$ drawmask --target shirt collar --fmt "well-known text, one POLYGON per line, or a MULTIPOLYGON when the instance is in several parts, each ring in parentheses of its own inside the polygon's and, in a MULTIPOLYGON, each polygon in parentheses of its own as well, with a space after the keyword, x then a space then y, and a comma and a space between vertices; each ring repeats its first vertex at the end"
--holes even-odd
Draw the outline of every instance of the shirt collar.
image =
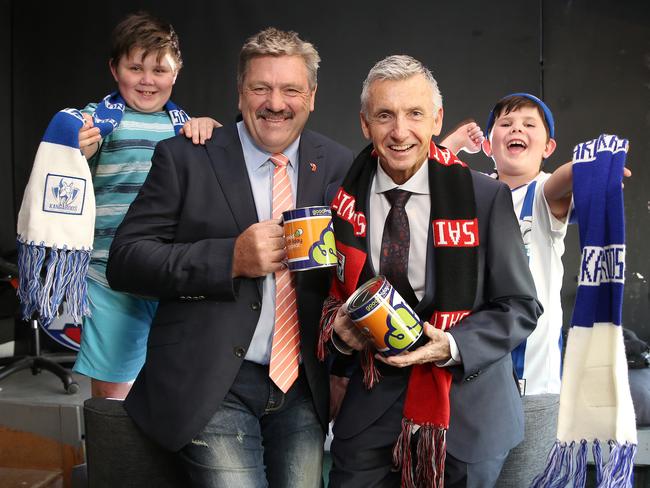
POLYGON ((375 179, 376 183, 375 188, 375 193, 383 193, 389 190, 396 188, 419 194, 429 194, 428 164, 428 160, 426 160, 414 175, 402 185, 396 184, 386 172, 378 161, 375 179))
MULTIPOLYGON (((511 192, 515 192, 521 189, 526 188, 534 181, 538 181, 546 174, 543 172, 541 172, 536 175, 536 177, 526 183, 523 184, 515 188, 511 189, 511 192)), ((498 180, 498 175, 494 177, 498 180)))
MULTIPOLYGON (((243 120, 237 123, 237 128, 245 157, 246 163, 249 167, 255 170, 259 168, 269 161, 271 153, 260 148, 256 145, 249 133, 243 120)), ((300 135, 282 153, 289 158, 289 165, 292 169, 297 167, 299 145, 300 141, 300 135)))

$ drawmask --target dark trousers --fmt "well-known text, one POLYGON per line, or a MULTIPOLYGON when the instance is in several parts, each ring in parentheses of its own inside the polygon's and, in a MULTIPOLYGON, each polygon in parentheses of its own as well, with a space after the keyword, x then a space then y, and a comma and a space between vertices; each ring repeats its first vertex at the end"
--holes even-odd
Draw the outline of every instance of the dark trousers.
MULTIPOLYGON (((403 405, 403 396, 369 428, 352 437, 343 439, 335 435, 331 447, 333 463, 329 479, 329 487, 334 488, 400 488, 401 475, 393 469, 392 458, 393 447, 400 433, 403 405)), ((508 453, 507 451, 487 460, 476 463, 466 463, 447 453, 445 465, 445 488, 493 488, 508 453)))

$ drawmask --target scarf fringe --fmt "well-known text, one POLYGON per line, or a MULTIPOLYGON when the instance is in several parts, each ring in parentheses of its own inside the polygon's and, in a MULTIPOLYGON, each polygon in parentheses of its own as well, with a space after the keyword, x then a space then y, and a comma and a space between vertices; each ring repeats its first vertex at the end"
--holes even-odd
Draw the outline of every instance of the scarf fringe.
POLYGON ((326 359, 328 352, 326 344, 330 341, 334 330, 334 320, 339 309, 344 303, 344 302, 329 295, 324 302, 320 322, 320 332, 317 344, 317 357, 322 362, 326 359))
POLYGON ((361 353, 361 365, 363 373, 363 382, 366 389, 371 389, 381 380, 381 374, 376 366, 374 357, 375 351, 371 346, 366 346, 361 353))
POLYGON ((89 315, 86 280, 85 279, 90 261, 91 250, 85 250, 69 249, 65 246, 59 250, 55 245, 51 248, 47 247, 42 243, 38 245, 32 242, 28 243, 17 241, 18 250, 19 286, 17 293, 21 301, 22 315, 23 320, 29 320, 36 314, 43 326, 47 327, 58 314, 59 308, 65 297, 69 312, 75 322, 80 323, 83 316, 89 315))
POLYGON ((393 450, 393 462, 396 468, 401 469, 401 487, 406 488, 444 488, 444 466, 446 454, 446 429, 429 424, 418 426, 408 419, 403 419, 401 432, 393 450), (413 447, 416 443, 416 451, 415 466, 413 466, 413 447), (414 436, 418 432, 417 439, 414 444, 414 436))
MULTIPOLYGON (((532 481, 530 488, 562 488, 570 485, 576 488, 584 488, 586 483, 588 441, 582 439, 577 447, 575 442, 567 443, 556 441, 548 457, 545 471, 532 481)), ((600 441, 595 440, 592 447, 596 474, 596 480, 597 488, 632 488, 633 462, 637 448, 635 444, 627 443, 621 444, 613 440, 608 441, 610 452, 607 463, 603 464, 600 441)))

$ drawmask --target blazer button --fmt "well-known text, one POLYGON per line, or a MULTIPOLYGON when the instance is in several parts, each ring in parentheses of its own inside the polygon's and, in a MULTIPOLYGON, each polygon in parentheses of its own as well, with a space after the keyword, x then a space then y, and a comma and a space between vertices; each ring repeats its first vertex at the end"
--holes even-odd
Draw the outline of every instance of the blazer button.
POLYGON ((245 348, 241 347, 242 346, 238 346, 234 348, 233 351, 236 357, 241 358, 243 358, 244 357, 246 352, 245 348))
POLYGON ((261 309, 261 303, 258 301, 254 302, 252 302, 251 305, 250 304, 252 310, 257 311, 261 309))

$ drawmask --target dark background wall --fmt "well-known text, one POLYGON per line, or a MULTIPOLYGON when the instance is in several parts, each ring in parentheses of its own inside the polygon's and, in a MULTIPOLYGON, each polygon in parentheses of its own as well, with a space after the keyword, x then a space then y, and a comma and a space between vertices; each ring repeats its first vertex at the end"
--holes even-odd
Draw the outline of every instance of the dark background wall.
MULTIPOLYGON (((316 107, 308 125, 359 151, 364 144, 358 121, 360 83, 373 63, 389 54, 408 53, 430 66, 440 85, 445 102, 445 132, 468 116, 483 124, 495 100, 512 91, 528 91, 543 97, 555 113, 558 149, 547 165, 550 170, 570 159, 573 145, 607 131, 629 138, 632 145, 627 161, 634 174, 625 187, 628 243, 624 324, 650 340, 649 278, 650 149, 650 5, 647 0, 624 1, 586 0, 422 2, 366 1, 293 2, 252 0, 165 2, 133 0, 98 3, 75 1, 38 3, 38 8, 27 2, 0 0, 0 232, 0 252, 5 255, 14 249, 15 219, 39 140, 53 112, 66 106, 81 107, 115 88, 107 67, 110 30, 125 14, 143 8, 172 22, 179 34, 185 64, 174 89, 173 99, 193 115, 210 115, 225 123, 233 120, 237 112, 235 73, 239 47, 249 35, 268 25, 295 30, 317 46, 322 58, 316 107)), ((565 325, 569 323, 575 289, 579 255, 576 229, 571 230, 566 242, 564 299, 565 325)), ((476 169, 487 171, 493 166, 485 156, 478 154, 464 158, 476 169)))

